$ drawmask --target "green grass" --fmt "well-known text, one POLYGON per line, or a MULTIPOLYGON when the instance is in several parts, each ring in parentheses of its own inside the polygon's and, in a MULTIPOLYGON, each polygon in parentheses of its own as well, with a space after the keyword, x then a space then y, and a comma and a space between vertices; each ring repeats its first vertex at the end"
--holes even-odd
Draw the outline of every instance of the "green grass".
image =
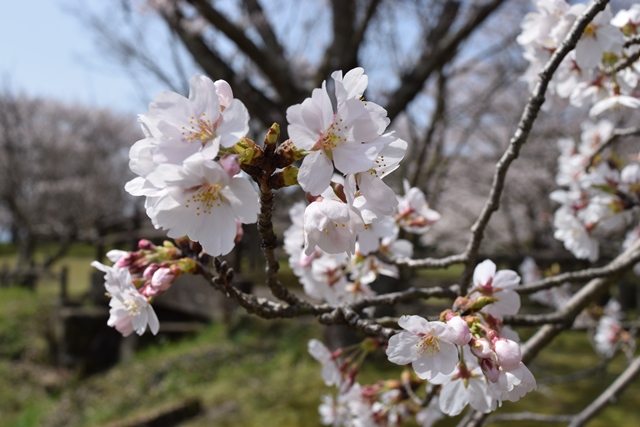
MULTIPOLYGON (((264 321, 241 314, 230 327, 211 325, 195 336, 179 341, 159 341, 136 354, 133 360, 115 367, 108 372, 83 379, 62 373, 46 365, 48 348, 45 338, 58 291, 55 281, 44 279, 35 293, 19 288, 0 289, 0 427, 59 426, 93 426, 136 417, 196 396, 202 401, 207 414, 183 424, 188 427, 211 426, 320 426, 317 409, 322 395, 336 391, 323 385, 319 365, 305 352, 308 338, 322 336, 322 328, 312 320, 264 321)), ((582 332, 567 332, 553 342, 530 366, 539 383, 539 389, 515 404, 506 401, 500 413, 527 411, 554 414, 569 414, 578 412, 605 389, 625 367, 625 359, 617 357, 605 372, 570 382, 557 382, 560 377, 594 366, 599 359, 582 332)), ((640 393, 640 381, 635 381, 618 402, 604 410, 588 427, 637 425, 640 415, 637 398, 640 393)), ((84 249, 65 258, 58 266, 69 265, 70 294, 78 297, 88 289, 91 256, 84 249)), ((386 361, 382 352, 367 365, 357 380, 366 384, 381 378, 398 378, 402 369, 386 361)), ((454 268, 423 276, 456 281, 461 271, 454 268)), ((519 422, 518 427, 537 426, 541 424, 519 422)), ((1 255, 0 265, 9 256, 1 255)), ((441 425, 456 425, 450 421, 441 425)))
MULTIPOLYGON (((307 339, 315 329, 307 324, 287 325, 280 322, 264 322, 249 319, 230 336, 226 337, 222 326, 211 326, 193 340, 166 344, 160 347, 150 348, 138 354, 132 362, 118 366, 105 374, 92 377, 64 393, 59 402, 46 417, 46 426, 90 426, 133 417, 194 396, 198 396, 209 410, 217 413, 214 424, 218 426, 258 426, 267 425, 288 426, 311 425, 307 420, 317 420, 318 397, 324 388, 316 362, 306 355, 307 339)), ((211 419, 204 417, 185 425, 196 426, 212 425, 211 419)))

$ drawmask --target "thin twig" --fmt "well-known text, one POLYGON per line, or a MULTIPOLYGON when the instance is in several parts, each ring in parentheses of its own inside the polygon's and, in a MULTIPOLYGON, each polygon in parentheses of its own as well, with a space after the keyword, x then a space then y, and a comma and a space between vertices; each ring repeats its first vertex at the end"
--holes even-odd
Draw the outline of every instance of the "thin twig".
POLYGON ((540 78, 525 108, 516 131, 511 139, 508 147, 497 164, 489 196, 477 220, 471 228, 472 234, 467 245, 465 252, 467 256, 467 265, 460 284, 462 293, 466 293, 467 288, 471 280, 477 257, 477 253, 484 236, 484 232, 493 213, 498 210, 507 172, 511 164, 518 156, 521 148, 528 138, 529 134, 544 101, 544 96, 550 81, 558 67, 568 53, 573 50, 588 24, 607 4, 609 0, 595 0, 575 22, 559 48, 555 51, 540 74, 540 78))
POLYGON ((616 397, 640 374, 640 357, 636 357, 633 361, 621 375, 595 400, 582 411, 574 417, 568 427, 580 427, 584 425, 608 405, 615 402, 616 397))
POLYGON ((601 143, 600 147, 591 155, 588 165, 585 167, 585 171, 589 170, 593 164, 597 156, 600 154, 608 147, 619 138, 622 137, 633 136, 640 135, 640 127, 633 128, 615 129, 612 133, 608 139, 601 143))
POLYGON ((567 282, 573 282, 590 280, 595 278, 611 276, 627 269, 640 261, 640 247, 635 245, 630 248, 618 256, 608 264, 602 267, 591 268, 575 272, 569 272, 560 274, 530 283, 519 287, 514 290, 521 294, 530 294, 542 290, 549 289, 567 282))
POLYGON ((488 417, 486 421, 487 424, 503 422, 526 421, 534 421, 550 423, 557 423, 570 422, 573 416, 571 415, 559 415, 543 414, 527 412, 523 412, 519 413, 499 414, 488 417))

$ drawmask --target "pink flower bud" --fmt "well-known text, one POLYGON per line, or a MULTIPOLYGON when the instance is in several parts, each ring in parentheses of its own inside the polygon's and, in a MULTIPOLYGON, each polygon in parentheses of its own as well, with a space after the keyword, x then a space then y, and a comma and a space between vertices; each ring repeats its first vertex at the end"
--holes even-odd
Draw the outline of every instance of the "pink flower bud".
POLYGON ((151 280, 155 272, 157 271, 160 266, 158 264, 154 263, 152 264, 151 264, 144 270, 143 275, 144 279, 151 280))
POLYGON ((455 333, 452 340, 453 343, 460 346, 465 345, 471 340, 471 335, 468 326, 466 322, 462 317, 458 316, 453 316, 448 319, 446 324, 452 329, 455 333))
POLYGON ((241 241, 244 234, 243 228, 242 226, 242 222, 236 219, 235 221, 236 223, 236 235, 234 241, 235 244, 239 243, 241 241))
POLYGON ((136 252, 129 252, 124 255, 120 257, 119 258, 115 265, 119 268, 125 268, 131 266, 134 262, 138 260, 139 256, 136 252))
POLYGON ((226 155, 220 159, 219 163, 222 168, 230 177, 234 177, 236 175, 240 172, 240 168, 238 160, 238 155, 235 154, 231 155, 226 155))
POLYGON ((492 350, 490 344, 487 339, 483 338, 472 338, 469 343, 472 353, 476 356, 483 359, 491 358, 492 354, 492 350))
POLYGON ((521 353, 519 344, 513 341, 504 338, 500 338, 494 341, 494 350, 498 363, 504 370, 509 371, 517 368, 521 361, 521 353))
POLYGON ((483 359, 480 365, 483 372, 487 379, 492 382, 495 383, 499 380, 499 368, 493 360, 489 359, 483 359))
POLYGON ((142 250, 154 250, 156 247, 152 242, 146 239, 140 239, 138 243, 138 248, 142 250))
POLYGON ((151 286, 159 292, 163 292, 167 290, 171 285, 175 279, 174 275, 169 268, 160 268, 156 271, 155 271, 151 279, 151 286))

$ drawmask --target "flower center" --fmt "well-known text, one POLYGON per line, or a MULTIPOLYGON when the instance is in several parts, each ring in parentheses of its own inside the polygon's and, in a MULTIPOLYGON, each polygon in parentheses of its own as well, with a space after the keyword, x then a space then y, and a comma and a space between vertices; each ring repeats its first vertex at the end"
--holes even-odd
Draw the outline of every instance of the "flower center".
POLYGON ((426 354, 427 356, 432 357, 436 356, 440 351, 439 343, 439 339, 431 334, 422 336, 419 340, 417 344, 418 348, 418 353, 421 357, 426 354))
POLYGON ((196 215, 205 214, 211 214, 214 206, 220 206, 222 198, 219 191, 223 188, 221 184, 208 184, 198 187, 187 199, 184 207, 189 208, 193 205, 196 209, 196 215))
POLYGON ((139 312, 139 305, 137 300, 135 299, 128 299, 122 302, 127 311, 129 317, 135 317, 139 312))
POLYGON ((182 126, 182 130, 181 133, 188 142, 196 141, 200 141, 203 147, 208 142, 212 140, 216 137, 215 129, 216 123, 212 123, 211 119, 207 118, 204 112, 199 117, 191 116, 189 122, 189 126, 182 126))
POLYGON ((589 23, 591 24, 588 24, 583 33, 583 36, 586 37, 591 37, 596 38, 596 27, 593 23, 589 23))
POLYGON ((347 141, 347 137, 341 134, 346 131, 348 127, 346 125, 341 127, 343 119, 339 119, 339 120, 332 123, 324 134, 319 144, 321 149, 322 148, 331 159, 331 150, 337 147, 338 145, 347 141))

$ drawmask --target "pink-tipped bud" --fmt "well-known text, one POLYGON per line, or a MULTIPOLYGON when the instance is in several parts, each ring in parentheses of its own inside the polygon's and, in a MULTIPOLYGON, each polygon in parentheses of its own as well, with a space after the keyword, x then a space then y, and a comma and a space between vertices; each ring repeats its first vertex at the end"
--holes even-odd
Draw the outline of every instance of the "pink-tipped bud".
POLYGON ((138 248, 142 250, 155 250, 156 246, 150 241, 146 239, 140 239, 138 243, 138 248))
POLYGON ((454 331, 454 335, 452 340, 451 340, 454 344, 462 346, 467 344, 471 339, 471 335, 468 326, 466 322, 462 317, 458 316, 453 316, 448 319, 446 324, 454 331))
POLYGON ((491 358, 492 352, 491 346, 487 339, 483 338, 472 338, 469 343, 471 351, 474 355, 480 358, 484 359, 491 358))
POLYGON ((240 172, 240 168, 238 160, 238 154, 227 154, 220 159, 219 163, 222 168, 230 177, 234 177, 236 175, 240 172))
POLYGON ((242 224, 239 220, 235 219, 236 225, 236 235, 234 239, 234 244, 236 244, 240 242, 242 240, 244 233, 243 229, 242 224))
POLYGON ((519 344, 511 340, 500 338, 494 341, 494 350, 498 363, 504 370, 509 371, 517 368, 521 361, 521 353, 519 344))
POLYGON ((139 256, 136 252, 128 252, 122 256, 118 259, 115 265, 119 268, 126 268, 132 266, 133 263, 138 260, 139 256))
POLYGON ((154 274, 160 267, 157 263, 152 263, 144 270, 143 275, 144 279, 151 280, 154 274))
POLYGON ((153 276, 151 279, 151 286, 156 289, 160 293, 166 291, 171 285, 175 279, 174 275, 169 268, 160 268, 154 272, 153 276))
POLYGON ((489 359, 483 359, 480 365, 483 372, 487 379, 492 382, 495 383, 499 380, 499 368, 493 360, 489 359))

